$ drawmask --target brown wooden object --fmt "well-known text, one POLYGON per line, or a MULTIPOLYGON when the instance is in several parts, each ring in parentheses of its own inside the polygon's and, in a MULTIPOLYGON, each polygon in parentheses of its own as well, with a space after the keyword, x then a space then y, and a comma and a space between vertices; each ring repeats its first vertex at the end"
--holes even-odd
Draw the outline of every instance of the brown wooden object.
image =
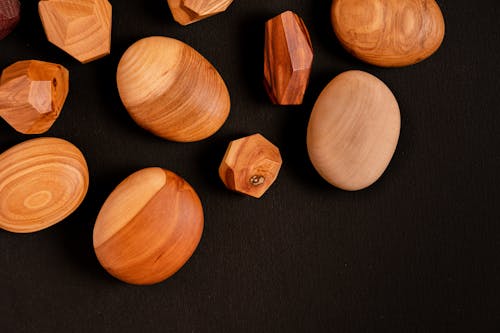
POLYGON ((368 63, 384 67, 394 67, 410 65, 421 61, 432 55, 440 46, 443 40, 445 31, 445 24, 440 8, 434 0, 334 0, 331 9, 331 15, 334 31, 344 48, 358 58, 368 63))
POLYGON ((225 11, 234 0, 167 0, 174 19, 179 23, 183 25, 187 25, 225 11))
POLYGON ((313 59, 313 51, 311 41, 306 27, 301 18, 291 11, 287 11, 266 22, 265 29, 264 72, 264 81, 265 87, 270 98, 273 103, 283 105, 295 105, 302 104, 303 99, 309 80, 313 59))
POLYGON ((3 71, 0 80, 0 116, 19 132, 26 134, 38 134, 46 132, 52 125, 58 117, 63 106, 68 93, 69 79, 69 75, 67 69, 60 65, 51 63, 33 60, 19 61, 8 67, 3 71))
POLYGON ((201 55, 188 45, 175 39, 164 37, 149 37, 138 41, 127 50, 120 60, 117 71, 117 83, 120 96, 124 105, 133 119, 142 127, 156 135, 172 141, 185 142, 199 141, 212 135, 223 125, 229 114, 230 108, 230 99, 225 83, 215 68, 201 55))
POLYGON ((255 134, 231 142, 228 147, 219 169, 219 176, 227 188, 253 197, 260 198, 274 182, 277 177, 282 163, 282 159, 278 148, 260 134, 255 134))
POLYGON ((20 2, 17 0, 0 0, 0 40, 1 40, 11 33, 18 23, 20 19, 20 2))
POLYGON ((93 238, 94 249, 100 263, 111 275, 127 283, 143 285, 161 282, 175 273, 184 265, 194 252, 201 238, 203 227, 203 211, 201 203, 194 189, 184 180, 172 172, 159 168, 146 168, 134 173, 121 182, 106 200, 99 213, 94 227, 93 238))
POLYGON ((379 178, 387 167, 395 151, 400 131, 400 114, 398 104, 393 94, 385 84, 373 75, 360 71, 348 71, 339 75, 330 82, 317 99, 310 117, 307 134, 307 146, 311 162, 322 177, 330 183, 342 189, 349 190, 359 190, 369 186, 379 178))
POLYGON ((110 54, 111 35, 112 5, 106 0, 41 0, 38 5, 40 17, 45 30, 46 35, 49 41, 84 64, 110 54))
POLYGON ((88 171, 86 162, 80 150, 72 144, 64 140, 55 138, 38 138, 26 141, 11 148, 0 155, 0 228, 13 232, 26 233, 38 231, 51 226, 64 219, 79 207, 87 192, 89 181, 88 171))

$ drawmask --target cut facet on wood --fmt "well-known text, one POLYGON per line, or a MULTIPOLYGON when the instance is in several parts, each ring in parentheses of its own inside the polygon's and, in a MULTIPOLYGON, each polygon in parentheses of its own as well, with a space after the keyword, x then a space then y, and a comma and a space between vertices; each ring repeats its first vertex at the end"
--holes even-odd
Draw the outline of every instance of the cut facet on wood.
POLYGON ((225 11, 234 0, 167 0, 174 19, 179 23, 183 25, 187 25, 225 11))
POLYGON ((13 30, 18 23, 20 19, 20 2, 17 0, 0 0, 0 40, 4 38, 13 31, 13 30))
POLYGON ((266 22, 265 33, 264 68, 264 83, 268 94, 273 103, 283 105, 297 105, 301 104, 308 84, 313 60, 313 50, 309 34, 305 25, 301 18, 291 11, 287 11, 266 22))
POLYGON ((27 60, 14 63, 3 71, 0 80, 0 116, 16 130, 21 133, 26 134, 40 134, 46 132, 52 125, 58 117, 63 106, 68 93, 69 81, 69 74, 66 68, 58 64, 51 63, 33 60, 27 60))
POLYGON ((111 30, 112 8, 110 3, 106 0, 41 0, 39 3, 39 14, 48 40, 84 64, 110 54, 111 38, 111 30))

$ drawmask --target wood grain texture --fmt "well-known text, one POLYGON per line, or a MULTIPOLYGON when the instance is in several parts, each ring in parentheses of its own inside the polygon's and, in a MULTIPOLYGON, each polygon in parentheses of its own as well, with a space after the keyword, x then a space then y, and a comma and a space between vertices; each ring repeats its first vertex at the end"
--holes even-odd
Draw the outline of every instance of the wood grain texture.
POLYGON ((187 25, 217 14, 225 11, 234 0, 167 0, 170 9, 175 20, 182 25, 187 25))
POLYGON ((255 134, 231 142, 228 147, 219 168, 219 176, 228 189, 255 197, 260 198, 268 189, 273 184, 277 177, 282 164, 282 159, 278 148, 260 134, 255 134))
POLYGON ((21 133, 26 134, 38 134, 46 132, 58 118, 67 96, 69 87, 69 74, 67 69, 58 64, 51 63, 33 60, 19 61, 3 70, 0 80, 0 116, 16 130, 21 133))
POLYGON ((267 92, 272 102, 276 104, 285 105, 297 105, 302 104, 303 98, 308 85, 313 59, 313 52, 312 45, 308 31, 302 19, 297 15, 291 11, 287 11, 266 22, 265 29, 264 66, 264 84, 267 92))
POLYGON ((109 54, 111 45, 111 33, 112 5, 106 0, 41 0, 38 5, 40 17, 47 37, 50 42, 57 46, 82 63, 86 63, 100 58, 109 54))
POLYGON ((159 168, 147 168, 136 172, 125 179, 109 196, 100 211, 94 227, 93 238, 94 249, 100 263, 111 275, 127 283, 143 285, 161 282, 175 273, 184 265, 194 252, 201 238, 203 227, 203 211, 201 203, 194 189, 184 180, 172 172, 159 168))
POLYGON ((440 9, 437 3, 433 0, 334 0, 332 5, 331 16, 334 31, 344 48, 358 58, 368 63, 384 67, 395 67, 411 65, 430 57, 440 46, 443 40, 445 32, 445 23, 440 9))
POLYGON ((212 135, 223 125, 229 114, 230 108, 230 97, 225 84, 215 68, 201 55, 185 43, 171 38, 163 37, 149 37, 138 41, 129 48, 122 57, 118 66, 117 75, 118 90, 122 101, 131 116, 140 126, 156 135, 172 141, 185 142, 199 141, 212 135))
POLYGON ((11 33, 18 23, 20 19, 20 2, 17 0, 0 0, 0 40, 1 40, 11 33))
POLYGON ((87 164, 80 150, 72 144, 64 140, 56 138, 37 138, 26 141, 11 148, 0 155, 0 228, 13 232, 24 233, 39 231, 60 222, 78 208, 86 195, 89 183, 89 178, 87 164))
POLYGON ((307 148, 312 163, 320 175, 331 184, 345 190, 359 190, 367 187, 374 183, 384 172, 393 156, 399 138, 400 126, 400 115, 398 103, 389 88, 381 81, 373 75, 360 71, 347 71, 334 78, 321 93, 314 106, 309 122, 307 134, 307 148))

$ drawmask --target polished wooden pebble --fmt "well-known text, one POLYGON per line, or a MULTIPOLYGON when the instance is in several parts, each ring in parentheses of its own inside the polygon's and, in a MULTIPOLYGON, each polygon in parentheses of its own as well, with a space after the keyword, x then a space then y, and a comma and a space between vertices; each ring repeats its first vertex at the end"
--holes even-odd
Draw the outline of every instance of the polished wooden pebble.
POLYGON ((330 183, 342 189, 349 190, 359 190, 367 187, 374 183, 383 173, 391 160, 396 148, 400 131, 400 115, 398 103, 389 88, 381 81, 373 75, 360 71, 347 71, 334 78, 321 93, 316 102, 310 117, 307 133, 307 145, 309 156, 313 165, 321 176, 330 183))
POLYGON ((143 285, 161 282, 175 273, 184 265, 194 252, 201 238, 203 227, 203 211, 201 203, 194 189, 184 180, 172 172, 159 168, 147 168, 136 172, 125 179, 109 196, 99 212, 93 231, 93 241, 95 252, 100 263, 111 275, 127 283, 143 285))
POLYGON ((230 108, 230 97, 225 83, 215 68, 200 54, 188 45, 178 40, 165 37, 149 37, 140 40, 129 47, 120 60, 117 71, 117 83, 120 96, 125 107, 131 116, 140 126, 156 135, 172 141, 183 142, 190 142, 202 140, 212 135, 223 125, 229 114, 230 108))
POLYGON ((47 37, 49 41, 69 54, 84 64, 110 54, 111 35, 112 5, 106 0, 41 0, 38 5, 40 17, 47 37))
POLYGON ((297 105, 302 103, 305 92, 308 85, 313 59, 313 51, 311 42, 308 31, 304 23, 300 17, 291 11, 287 11, 266 22, 265 29, 264 74, 264 81, 265 87, 270 98, 273 103, 283 105, 297 105))
POLYGON ((69 75, 67 69, 58 64, 51 63, 33 60, 19 61, 8 67, 3 71, 0 80, 0 116, 16 130, 24 134, 38 134, 46 132, 53 124, 58 117, 63 106, 68 93, 69 81, 69 75))
POLYGON ((18 23, 20 19, 20 2, 17 0, 0 0, 0 40, 1 40, 11 33, 18 23))
POLYGON ((260 134, 255 134, 231 142, 228 147, 219 169, 219 176, 228 189, 254 197, 259 198, 263 195, 274 182, 277 177, 282 164, 282 159, 278 148, 260 134))
POLYGON ((167 0, 174 19, 179 23, 183 25, 187 25, 217 14, 225 11, 234 0, 167 0))
POLYGON ((37 138, 26 141, 11 148, 0 155, 0 228, 17 233, 27 233, 41 230, 60 222, 78 208, 86 195, 89 183, 89 176, 86 162, 80 150, 72 144, 64 140, 55 138, 37 138))
POLYGON ((344 48, 358 58, 368 63, 384 67, 394 67, 410 65, 421 61, 432 55, 440 46, 443 40, 445 31, 445 23, 439 5, 433 0, 334 0, 332 5, 331 16, 334 31, 344 48))

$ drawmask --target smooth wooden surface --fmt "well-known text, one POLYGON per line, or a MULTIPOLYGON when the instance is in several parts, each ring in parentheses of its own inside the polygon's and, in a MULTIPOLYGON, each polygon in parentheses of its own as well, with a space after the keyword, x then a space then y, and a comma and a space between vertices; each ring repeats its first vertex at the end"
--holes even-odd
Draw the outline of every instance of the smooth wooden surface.
POLYGON ((132 118, 142 127, 156 135, 172 141, 185 142, 199 141, 212 135, 223 125, 229 114, 230 106, 230 98, 225 83, 215 68, 200 54, 188 45, 178 40, 165 37, 149 37, 140 40, 129 47, 120 60, 117 71, 117 81, 119 93, 122 101, 132 118))
POLYGON ((333 0, 331 12, 331 17, 335 33, 343 46, 356 57, 368 63, 385 67, 394 67, 410 65, 421 61, 432 55, 440 46, 444 38, 445 28, 443 16, 437 3, 433 0, 333 0))
POLYGON ((101 208, 94 227, 93 238, 94 249, 100 263, 111 275, 127 283, 143 285, 161 282, 175 273, 184 265, 194 252, 201 238, 203 230, 203 211, 201 203, 194 189, 183 179, 172 172, 159 168, 146 168, 132 174, 116 187, 101 208))
POLYGON ((57 64, 33 60, 19 61, 4 69, 0 78, 0 116, 16 130, 21 133, 26 134, 38 134, 46 132, 58 118, 67 96, 69 87, 69 75, 68 70, 61 65, 57 64))
POLYGON ((278 148, 260 134, 255 134, 230 142, 219 168, 219 176, 228 189, 245 194, 253 197, 260 198, 274 182, 277 177, 282 164, 282 159, 278 148))
POLYGON ((309 80, 313 59, 313 51, 309 33, 302 19, 296 14, 290 11, 287 11, 266 22, 265 27, 264 70, 264 84, 267 92, 272 102, 276 104, 285 105, 295 105, 302 104, 303 99, 309 80))
POLYGON ((183 25, 187 25, 217 14, 225 11, 234 0, 167 0, 174 19, 179 23, 183 25))
POLYGON ((89 176, 86 161, 79 149, 67 141, 56 138, 36 138, 16 145, 0 155, 0 228, 17 233, 26 233, 38 231, 49 227, 61 221, 77 209, 85 197, 89 184, 89 176))
POLYGON ((106 0, 41 0, 39 3, 39 14, 48 40, 55 45, 63 50, 82 63, 86 63, 100 58, 109 54, 111 45, 111 33, 112 5, 106 0))
POLYGON ((18 23, 20 19, 20 2, 17 0, 0 0, 0 40, 1 40, 11 33, 18 23))
POLYGON ((400 128, 400 115, 398 103, 390 90, 384 83, 374 76, 368 73, 360 71, 347 71, 334 78, 321 93, 315 104, 309 121, 307 133, 307 146, 310 159, 315 168, 322 177, 333 185, 345 190, 358 190, 368 187, 380 177, 387 167, 394 153, 399 138, 400 128))

